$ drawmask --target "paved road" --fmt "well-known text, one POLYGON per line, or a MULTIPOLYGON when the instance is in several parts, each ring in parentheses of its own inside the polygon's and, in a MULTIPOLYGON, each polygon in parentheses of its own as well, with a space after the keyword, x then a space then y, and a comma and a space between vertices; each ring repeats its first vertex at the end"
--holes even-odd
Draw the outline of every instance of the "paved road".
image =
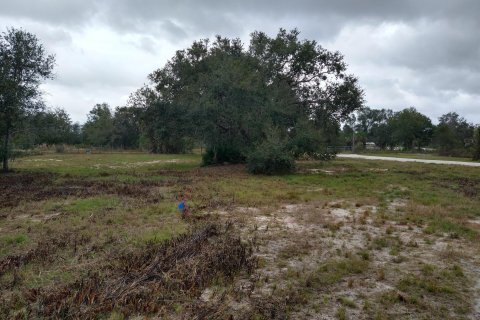
POLYGON ((375 156, 371 156, 355 154, 338 154, 337 157, 342 158, 352 158, 357 159, 376 160, 396 161, 405 162, 414 162, 427 163, 436 164, 455 165, 459 165, 476 167, 480 167, 480 162, 467 162, 457 161, 435 160, 421 159, 407 158, 389 157, 375 156))

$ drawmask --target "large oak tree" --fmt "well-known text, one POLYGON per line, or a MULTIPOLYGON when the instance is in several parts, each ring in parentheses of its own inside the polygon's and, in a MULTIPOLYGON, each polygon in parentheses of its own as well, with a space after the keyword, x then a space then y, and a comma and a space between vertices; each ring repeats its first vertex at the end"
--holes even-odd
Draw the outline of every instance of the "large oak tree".
POLYGON ((279 135, 278 141, 284 141, 292 153, 301 154, 304 145, 310 152, 319 146, 317 133, 326 132, 334 128, 353 111, 361 107, 363 103, 363 93, 355 77, 347 73, 347 67, 340 53, 328 51, 313 41, 299 39, 299 31, 280 30, 273 39, 262 32, 253 32, 247 49, 239 39, 230 39, 217 36, 213 42, 206 40, 197 41, 188 49, 179 51, 164 67, 153 72, 149 77, 153 85, 148 92, 148 99, 139 101, 150 101, 143 107, 158 113, 158 117, 148 116, 145 126, 155 128, 155 132, 162 132, 158 118, 164 117, 164 124, 176 124, 164 135, 155 135, 159 139, 170 139, 172 130, 176 130, 183 135, 193 135, 207 145, 208 162, 240 162, 267 137, 269 127, 279 135), (180 114, 182 121, 177 121, 169 116, 180 114), (313 133, 306 138, 305 133, 313 133))

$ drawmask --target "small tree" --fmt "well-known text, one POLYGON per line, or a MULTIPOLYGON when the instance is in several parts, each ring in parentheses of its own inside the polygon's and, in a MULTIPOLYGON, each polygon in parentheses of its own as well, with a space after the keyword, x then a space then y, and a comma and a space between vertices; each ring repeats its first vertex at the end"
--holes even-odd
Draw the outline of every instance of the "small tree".
POLYGON ((87 116, 87 120, 83 128, 86 142, 94 146, 111 146, 114 126, 113 123, 113 117, 111 109, 107 103, 103 103, 101 104, 96 104, 87 116))
POLYGON ((403 146, 406 150, 411 150, 415 147, 420 148, 429 144, 433 133, 433 125, 428 117, 420 113, 415 108, 407 108, 394 114, 388 121, 388 125, 392 133, 392 137, 393 143, 403 146))
POLYGON ((40 44, 36 36, 21 29, 15 29, 13 28, 8 30, 0 35, 0 134, 3 138, 3 142, 1 148, 1 153, 3 165, 3 173, 8 171, 8 160, 10 156, 10 147, 12 132, 20 122, 25 115, 41 107, 41 94, 39 87, 41 80, 52 78, 52 72, 55 60, 55 56, 46 54, 42 44, 40 44))

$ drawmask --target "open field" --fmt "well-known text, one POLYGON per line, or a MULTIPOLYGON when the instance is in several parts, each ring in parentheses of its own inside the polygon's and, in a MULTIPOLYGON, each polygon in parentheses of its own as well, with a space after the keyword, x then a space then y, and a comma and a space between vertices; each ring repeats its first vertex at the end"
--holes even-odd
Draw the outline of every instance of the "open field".
POLYGON ((349 159, 338 159, 328 163, 299 162, 297 174, 281 176, 251 176, 240 164, 200 168, 200 155, 100 154, 51 154, 18 159, 11 164, 15 172, 0 177, 0 318, 88 318, 123 319, 129 317, 159 316, 163 319, 476 319, 480 316, 480 169, 471 167, 446 167, 442 165, 349 159), (183 221, 177 209, 179 195, 187 195, 191 216, 183 221))

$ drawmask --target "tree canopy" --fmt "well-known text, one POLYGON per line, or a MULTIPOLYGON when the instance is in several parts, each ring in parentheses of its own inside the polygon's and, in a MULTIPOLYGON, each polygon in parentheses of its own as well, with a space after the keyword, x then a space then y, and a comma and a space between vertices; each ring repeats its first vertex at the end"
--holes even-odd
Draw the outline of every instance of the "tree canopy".
POLYGON ((464 118, 459 116, 456 112, 450 112, 439 117, 439 124, 436 129, 434 139, 439 148, 439 152, 444 155, 449 155, 458 154, 460 150, 467 148, 473 145, 474 126, 468 123, 464 118))
POLYGON ((298 30, 280 30, 274 39, 261 32, 253 32, 247 49, 239 39, 230 39, 217 36, 213 42, 202 40, 194 42, 190 48, 178 51, 166 65, 150 74, 151 90, 142 90, 144 99, 136 99, 136 103, 146 109, 145 113, 150 115, 143 121, 155 151, 177 152, 189 137, 206 144, 207 152, 204 161, 208 163, 243 162, 248 156, 267 136, 266 128, 274 128, 287 151, 295 153, 317 151, 329 127, 335 127, 353 111, 361 107, 363 103, 363 93, 355 77, 348 73, 342 54, 324 49, 314 41, 300 40, 298 30))
POLYGON ((112 146, 113 130, 113 116, 109 106, 106 102, 101 104, 96 104, 87 116, 87 120, 84 126, 84 133, 86 142, 94 146, 112 146))
POLYGON ((53 78, 52 72, 55 60, 54 55, 47 55, 42 44, 38 40, 36 36, 23 30, 13 28, 8 30, 0 35, 0 126, 3 143, 1 149, 1 154, 3 162, 3 171, 8 171, 8 164, 10 144, 10 139, 13 131, 23 118, 31 112, 42 107, 41 93, 38 87, 43 79, 53 78))

